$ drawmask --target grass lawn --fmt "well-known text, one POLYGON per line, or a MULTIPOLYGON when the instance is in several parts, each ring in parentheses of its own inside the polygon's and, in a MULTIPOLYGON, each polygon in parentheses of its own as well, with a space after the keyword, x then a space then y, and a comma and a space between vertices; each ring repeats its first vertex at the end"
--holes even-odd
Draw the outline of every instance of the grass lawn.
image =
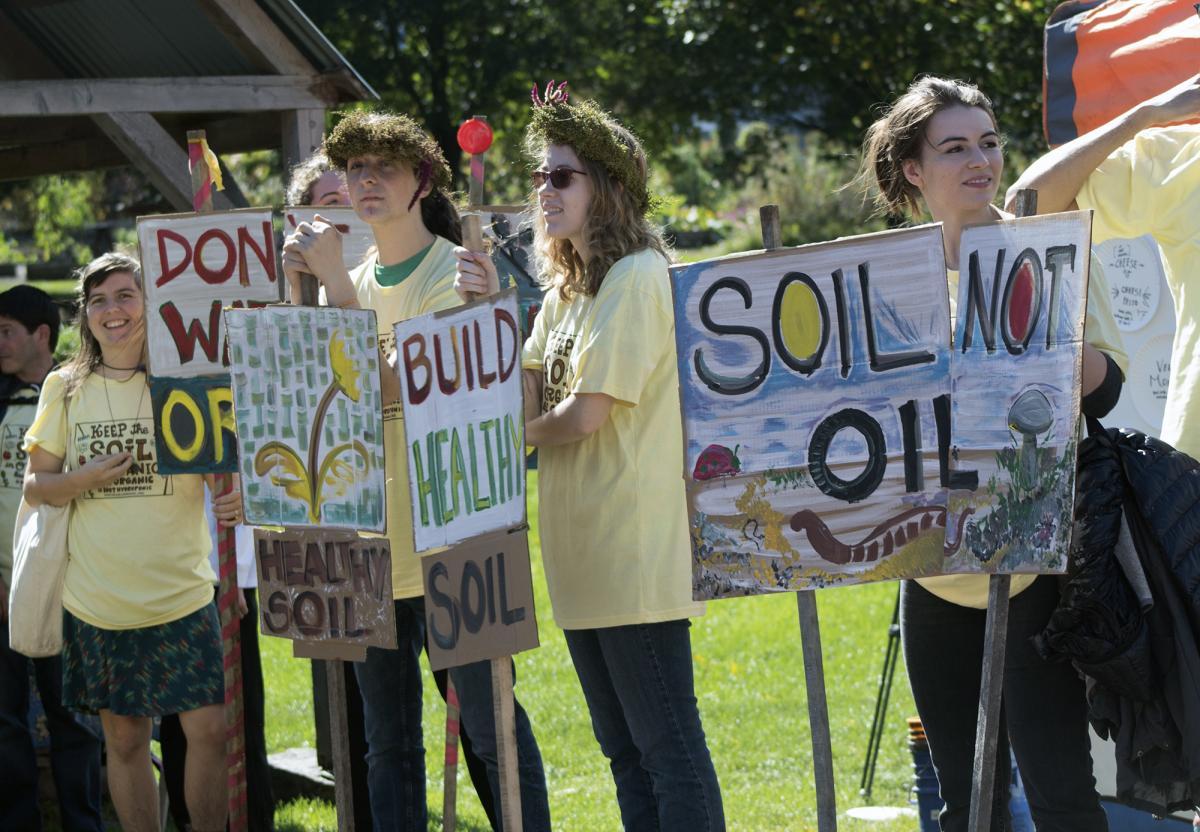
MULTIPOLYGON (((793 594, 710 602, 707 614, 695 622, 692 633, 697 693, 704 725, 721 784, 730 830, 807 830, 816 828, 815 794, 796 605, 793 594)), ((912 831, 917 819, 869 823, 846 818, 845 811, 860 804, 905 806, 913 769, 906 745, 906 717, 915 713, 902 666, 897 672, 871 800, 860 798, 858 788, 896 589, 894 582, 822 591, 818 594, 833 747, 840 830, 912 831)), ((587 711, 560 631, 554 624, 542 574, 537 527, 536 473, 530 473, 529 503, 534 585, 542 647, 517 657, 517 695, 529 713, 545 760, 554 828, 568 830, 617 830, 620 826, 611 775, 593 737, 587 711)), ((309 662, 293 659, 288 642, 264 636, 262 643, 267 692, 267 740, 270 751, 314 743, 309 662)), ((444 707, 426 670, 424 714, 431 829, 440 829, 444 707)), ((333 805, 318 801, 299 801, 279 806, 276 822, 280 830, 334 830, 333 805)), ((468 780, 460 767, 458 812, 460 830, 487 830, 487 823, 468 780)))

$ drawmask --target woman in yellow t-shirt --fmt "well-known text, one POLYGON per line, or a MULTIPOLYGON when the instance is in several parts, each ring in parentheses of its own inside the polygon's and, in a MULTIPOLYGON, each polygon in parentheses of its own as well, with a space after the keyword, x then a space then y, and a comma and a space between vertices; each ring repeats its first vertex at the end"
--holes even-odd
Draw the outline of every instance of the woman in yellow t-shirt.
MULTIPOLYGON (((152 717, 178 713, 188 743, 184 782, 193 829, 214 832, 225 828, 227 804, 222 646, 209 559, 210 540, 204 510, 204 483, 200 475, 158 475, 153 416, 145 369, 145 313, 139 266, 134 259, 110 252, 81 269, 79 296, 83 317, 79 353, 65 367, 50 374, 43 386, 35 419, 24 439, 29 456, 23 496, 32 504, 71 505, 68 538, 69 558, 64 587, 63 703, 73 710, 99 714, 106 740, 109 788, 124 830, 157 830, 158 798, 150 760, 152 717)), ((226 527, 241 522, 241 497, 236 488, 212 500, 214 516, 226 527)))
MULTIPOLYGON (((934 221, 941 222, 950 283, 956 284, 961 233, 965 226, 1011 217, 993 205, 1004 164, 1000 132, 987 96, 971 84, 930 76, 919 79, 869 128, 864 146, 861 179, 875 182, 879 207, 897 215, 920 215, 922 202, 934 221)), ((991 829, 1007 828, 1009 740, 1015 753, 1034 821, 1040 830, 1102 830, 1108 828, 1092 775, 1084 685, 1068 664, 1045 662, 1028 641, 1043 629, 1059 600, 1056 577, 1014 576, 1012 583, 997 769, 991 829)), ((943 832, 965 831, 968 823, 988 586, 988 575, 957 575, 903 582, 901 597, 901 631, 907 670, 945 802, 940 821, 943 832)), ((1083 413, 1101 417, 1116 404, 1123 378, 1119 363, 1125 360, 1109 304, 1106 281, 1092 259, 1083 361, 1083 413)))
MULTIPOLYGON (((650 205, 645 155, 635 137, 591 102, 570 103, 562 85, 537 98, 525 144, 539 167, 533 172, 536 250, 549 291, 523 352, 527 443, 539 447, 540 529, 543 561, 556 622, 561 626, 590 711, 595 736, 611 764, 622 819, 626 829, 723 830, 723 807, 694 692, 688 617, 704 613, 691 597, 690 552, 683 482, 683 449, 671 294, 664 243, 645 217, 650 205)), ((457 288, 461 294, 494 292, 498 284, 489 258, 460 249, 457 288)))

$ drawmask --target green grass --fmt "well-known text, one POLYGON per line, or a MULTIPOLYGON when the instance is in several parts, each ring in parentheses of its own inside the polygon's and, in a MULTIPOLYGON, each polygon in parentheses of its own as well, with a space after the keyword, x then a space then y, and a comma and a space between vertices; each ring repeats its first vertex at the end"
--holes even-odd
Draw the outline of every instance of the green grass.
MULTIPOLYGON (((706 615, 696 620, 692 631, 697 696, 721 786, 730 830, 808 830, 817 828, 809 727, 795 599, 792 594, 711 602, 706 615)), ((902 666, 897 670, 872 797, 866 801, 857 794, 896 589, 894 582, 820 591, 818 595, 831 728, 840 830, 912 831, 916 819, 871 824, 844 817, 846 809, 863 804, 905 806, 912 768, 906 745, 905 718, 915 712, 902 666)), ((518 656, 516 693, 531 717, 545 762, 554 828, 570 830, 612 830, 620 827, 611 775, 591 732, 590 721, 560 630, 554 625, 541 567, 537 527, 536 474, 530 473, 529 504, 534 583, 541 648, 518 656)), ((267 691, 266 735, 270 751, 313 743, 309 662, 292 659, 288 642, 264 637, 262 642, 267 691)), ((424 707, 430 829, 440 829, 444 707, 426 670, 424 707)), ((336 827, 333 805, 317 801, 299 801, 280 806, 276 817, 280 830, 332 830, 336 827)), ((486 818, 460 766, 458 811, 460 829, 488 829, 486 818)))

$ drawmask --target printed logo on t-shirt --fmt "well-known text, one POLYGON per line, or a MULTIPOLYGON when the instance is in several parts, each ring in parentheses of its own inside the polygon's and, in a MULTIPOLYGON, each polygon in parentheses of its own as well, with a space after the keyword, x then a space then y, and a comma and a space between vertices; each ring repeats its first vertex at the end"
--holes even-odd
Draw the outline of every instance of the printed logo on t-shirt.
POLYGON ((542 412, 548 412, 568 396, 574 377, 574 369, 570 358, 576 341, 576 333, 562 330, 552 330, 549 334, 543 364, 543 389, 542 412))
POLYGON ((133 461, 129 470, 120 478, 100 488, 82 494, 84 499, 106 499, 139 496, 164 496, 173 494, 173 477, 159 477, 152 417, 126 420, 80 422, 75 424, 75 466, 82 466, 95 457, 125 452, 132 455, 133 461))
POLYGON ((0 488, 11 489, 22 489, 27 456, 22 447, 23 437, 29 425, 21 424, 6 423, 0 433, 0 488))

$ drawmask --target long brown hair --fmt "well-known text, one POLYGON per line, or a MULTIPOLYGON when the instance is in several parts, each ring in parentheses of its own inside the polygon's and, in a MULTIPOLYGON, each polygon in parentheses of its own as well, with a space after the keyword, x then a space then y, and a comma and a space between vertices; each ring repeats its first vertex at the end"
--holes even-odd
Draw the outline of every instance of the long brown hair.
POLYGON ((920 190, 905 177, 902 164, 906 161, 919 158, 928 122, 940 111, 955 106, 978 108, 985 111, 995 127, 996 120, 990 99, 974 85, 963 81, 930 75, 919 78, 868 128, 862 148, 860 168, 852 183, 861 189, 865 198, 873 189, 876 207, 880 213, 915 216, 921 213, 920 190))
MULTIPOLYGON (((591 257, 585 265, 569 240, 549 238, 538 204, 537 191, 533 191, 530 198, 531 211, 534 217, 535 252, 543 285, 556 288, 562 301, 569 302, 576 293, 595 297, 610 268, 623 257, 647 248, 655 250, 670 259, 669 250, 659 231, 645 216, 633 194, 618 183, 605 166, 578 153, 578 148, 574 148, 593 186, 593 191, 583 231, 591 257)), ((644 183, 648 173, 645 152, 633 134, 612 120, 607 126, 627 148, 644 183)), ((544 153, 544 146, 536 151, 544 153)))
POLYGON ((80 325, 79 330, 80 341, 78 351, 66 364, 63 369, 68 395, 74 392, 99 365, 102 359, 101 349, 87 322, 87 302, 93 289, 105 282, 113 273, 130 272, 139 289, 143 288, 140 263, 132 257, 115 252, 108 252, 94 259, 76 272, 78 282, 77 299, 80 325))

